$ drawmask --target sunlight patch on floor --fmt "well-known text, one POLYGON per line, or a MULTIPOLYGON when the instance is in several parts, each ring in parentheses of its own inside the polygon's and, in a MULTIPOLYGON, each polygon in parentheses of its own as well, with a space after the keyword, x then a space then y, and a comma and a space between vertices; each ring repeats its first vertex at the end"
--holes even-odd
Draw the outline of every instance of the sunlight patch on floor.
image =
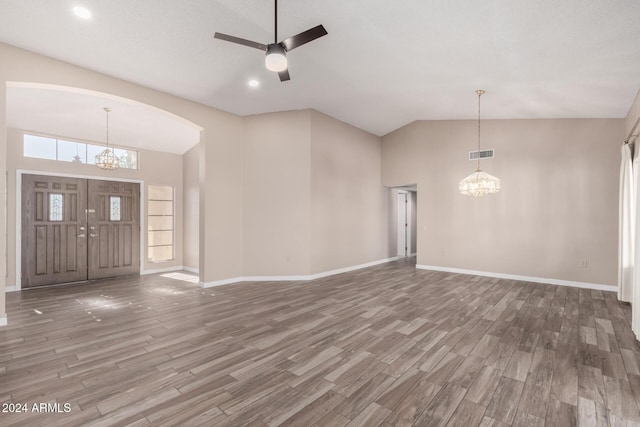
POLYGON ((177 272, 171 272, 173 273, 169 273, 163 274, 160 276, 173 279, 187 282, 197 284, 199 280, 198 276, 190 274, 188 274, 177 272))

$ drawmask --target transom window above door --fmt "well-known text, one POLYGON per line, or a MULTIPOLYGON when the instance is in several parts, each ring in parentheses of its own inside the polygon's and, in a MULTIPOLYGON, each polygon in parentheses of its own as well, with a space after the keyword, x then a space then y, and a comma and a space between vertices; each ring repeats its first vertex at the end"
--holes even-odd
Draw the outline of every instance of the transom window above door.
MULTIPOLYGON (((23 139, 23 156, 27 157, 68 162, 95 165, 95 156, 101 153, 105 148, 105 146, 58 139, 51 137, 33 135, 25 133, 23 139)), ((119 167, 126 169, 138 169, 138 151, 112 147, 116 157, 120 160, 119 167)))

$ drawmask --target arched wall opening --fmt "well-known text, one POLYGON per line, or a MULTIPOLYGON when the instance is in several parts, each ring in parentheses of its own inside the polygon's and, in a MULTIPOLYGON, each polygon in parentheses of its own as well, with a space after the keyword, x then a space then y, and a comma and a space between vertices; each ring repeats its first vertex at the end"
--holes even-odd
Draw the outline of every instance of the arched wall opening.
MULTIPOLYGON (((35 53, 0 43, 0 61, 3 65, 0 69, 0 173, 0 187, 8 193, 8 178, 7 141, 8 135, 6 110, 7 82, 23 82, 70 87, 117 96, 148 105, 178 116, 200 127, 199 150, 196 157, 198 165, 198 229, 199 235, 198 250, 199 282, 209 282, 242 276, 242 186, 243 122, 241 117, 159 91, 35 53)), ((0 212, 0 264, 0 325, 7 322, 4 294, 8 279, 7 260, 14 248, 8 244, 8 225, 6 218, 10 211, 15 212, 15 205, 6 205, 0 212)))
POLYGON ((30 256, 22 247, 21 194, 22 176, 28 174, 134 182, 140 185, 139 236, 140 274, 185 269, 197 272, 199 268, 199 190, 198 175, 199 163, 197 153, 203 128, 171 112, 131 99, 106 93, 76 87, 28 82, 6 82, 7 162, 7 204, 16 208, 7 211, 7 290, 20 290, 24 266, 21 258, 30 256), (118 169, 114 171, 104 171, 90 164, 32 158, 23 155, 22 144, 25 135, 35 135, 89 143, 104 143, 106 138, 105 113, 102 108, 107 106, 111 108, 109 129, 111 146, 136 150, 138 154, 138 168, 134 170, 118 169), (173 196, 172 227, 171 256, 159 261, 150 256, 154 235, 158 235, 146 221, 150 212, 147 200, 149 186, 171 187, 173 196))

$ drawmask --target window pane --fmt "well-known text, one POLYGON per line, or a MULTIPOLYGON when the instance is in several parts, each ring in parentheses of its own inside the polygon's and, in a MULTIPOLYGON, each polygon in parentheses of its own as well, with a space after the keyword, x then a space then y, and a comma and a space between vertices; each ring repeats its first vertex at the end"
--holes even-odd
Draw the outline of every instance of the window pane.
POLYGON ((173 216, 148 216, 148 230, 152 231, 155 230, 173 230, 173 216))
POLYGON ((148 205, 148 214, 150 215, 169 216, 173 215, 173 201, 165 201, 149 200, 148 205))
POLYGON ((63 195, 61 194, 49 193, 49 221, 63 221, 63 195))
MULTIPOLYGON (((78 163, 95 164, 95 157, 104 151, 108 147, 100 145, 87 144, 80 142, 69 141, 46 137, 24 134, 23 145, 23 156, 30 157, 78 163)), ((137 169, 138 157, 138 152, 134 150, 130 150, 112 147, 113 152, 120 160, 120 168, 137 169)))
POLYGON ((148 236, 148 246, 169 245, 173 245, 173 231, 149 231, 148 236))
POLYGON ((56 160, 56 141, 55 139, 25 134, 23 142, 23 153, 25 157, 29 157, 45 159, 56 160))
POLYGON ((137 169, 137 153, 138 152, 124 149, 114 148, 114 153, 120 160, 120 167, 130 169, 137 169))
POLYGON ((148 247, 148 257, 150 261, 154 262, 172 260, 173 258, 173 248, 172 244, 167 246, 162 246, 148 247))
POLYGON ((174 259, 173 253, 174 249, 173 243, 173 210, 174 206, 173 193, 173 187, 169 186, 161 186, 149 185, 148 188, 148 257, 149 261, 154 262, 165 261, 174 259))
POLYGON ((77 162, 86 163, 86 144, 62 140, 58 140, 58 150, 57 159, 61 161, 72 162, 77 162))
POLYGON ((95 156, 101 153, 107 147, 89 144, 88 143, 86 147, 87 151, 87 164, 95 164, 95 156))
POLYGON ((121 208, 121 197, 115 196, 110 196, 110 221, 120 221, 121 219, 121 214, 120 216, 121 208))
POLYGON ((173 201, 173 187, 169 186, 160 186, 148 185, 148 200, 160 200, 173 201))

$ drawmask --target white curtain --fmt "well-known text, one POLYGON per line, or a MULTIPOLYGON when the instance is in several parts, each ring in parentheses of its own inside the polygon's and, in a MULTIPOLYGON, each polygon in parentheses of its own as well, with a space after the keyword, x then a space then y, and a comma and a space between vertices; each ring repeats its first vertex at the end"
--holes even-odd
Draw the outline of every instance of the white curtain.
MULTIPOLYGON (((633 166, 639 166, 632 161, 632 152, 630 144, 623 144, 621 151, 620 188, 619 231, 619 251, 618 300, 632 303, 634 278, 634 248, 636 239, 635 228, 636 217, 635 216, 636 208, 635 204, 636 198, 634 189, 638 188, 634 181, 633 166)), ((640 276, 635 279, 640 281, 640 276)))

